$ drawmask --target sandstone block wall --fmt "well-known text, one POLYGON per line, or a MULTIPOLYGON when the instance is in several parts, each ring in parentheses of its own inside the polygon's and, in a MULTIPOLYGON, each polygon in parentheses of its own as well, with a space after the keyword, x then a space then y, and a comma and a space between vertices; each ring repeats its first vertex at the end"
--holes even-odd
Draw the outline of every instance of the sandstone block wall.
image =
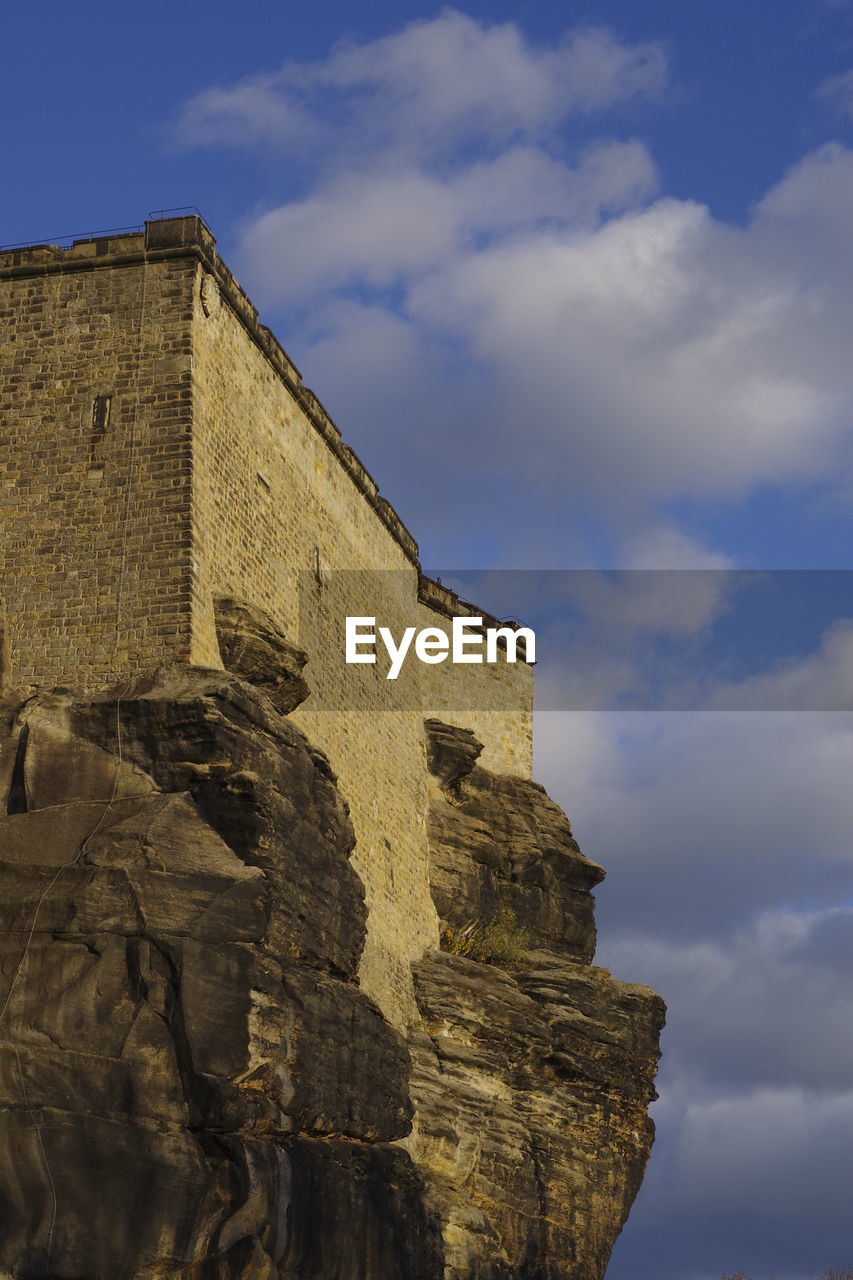
POLYGON ((215 595, 241 598, 268 611, 286 636, 310 654, 306 677, 313 693, 293 717, 328 755, 352 812, 358 842, 353 863, 365 886, 370 925, 359 972, 363 987, 398 1025, 415 1015, 410 963, 438 942, 437 916, 429 893, 423 723, 425 714, 473 727, 486 745, 485 761, 495 770, 530 775, 532 673, 528 667, 422 667, 412 658, 404 680, 388 682, 381 666, 345 666, 343 624, 347 614, 373 614, 397 633, 408 625, 448 624, 447 602, 436 604, 421 577, 416 544, 269 331, 215 250, 215 240, 198 217, 149 223, 144 234, 80 241, 68 250, 42 246, 0 255, 0 444, 0 518, 3 532, 0 601, 6 604, 13 684, 99 686, 168 660, 221 667, 213 604, 215 595))
POLYGON ((362 614, 368 606, 361 591, 369 583, 372 609, 397 629, 411 622, 417 599, 418 573, 410 555, 382 521, 257 345, 231 304, 221 299, 216 279, 198 267, 194 333, 194 471, 193 514, 195 557, 194 661, 206 666, 218 660, 212 602, 218 593, 260 602, 310 656, 305 676, 314 694, 292 716, 329 757, 350 807, 358 842, 352 863, 365 885, 370 925, 360 971, 362 985, 397 1022, 414 1012, 410 962, 438 941, 437 919, 429 891, 425 820, 426 796, 422 714, 414 702, 394 708, 388 685, 376 668, 345 666, 343 622, 347 614, 362 614))
POLYGON ((86 242, 71 251, 42 247, 0 255, 0 598, 6 609, 12 680, 20 687, 76 680, 101 684, 118 671, 189 654, 191 350, 190 319, 194 262, 181 259, 141 264, 142 236, 86 242))
MULTIPOLYGON (((533 667, 520 659, 514 663, 456 665, 448 662, 420 668, 421 700, 425 718, 434 718, 472 730, 484 746, 481 760, 484 767, 494 772, 530 778, 532 771, 533 729, 533 667)), ((449 633, 451 613, 463 611, 470 616, 483 616, 485 626, 496 625, 498 621, 459 602, 448 592, 429 581, 422 585, 418 611, 418 627, 440 627, 449 633)))

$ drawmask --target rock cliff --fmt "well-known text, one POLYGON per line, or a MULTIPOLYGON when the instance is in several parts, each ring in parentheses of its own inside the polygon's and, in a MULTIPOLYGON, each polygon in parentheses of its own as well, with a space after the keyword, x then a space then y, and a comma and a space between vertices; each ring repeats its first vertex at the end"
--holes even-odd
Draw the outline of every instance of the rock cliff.
POLYGON ((492 774, 474 764, 481 748, 471 733, 427 721, 429 762, 434 781, 430 811, 431 881, 449 952, 428 955, 414 970, 422 1023, 411 1035, 415 1128, 407 1144, 427 1180, 427 1201, 441 1221, 448 1275, 466 1279, 599 1280, 640 1184, 654 1134, 646 1109, 651 1099, 664 1005, 648 988, 615 982, 606 970, 590 966, 595 945, 592 888, 605 874, 581 853, 564 814, 535 782, 492 774))
MULTIPOLYGON (((590 964, 594 943, 590 889, 603 874, 577 849, 564 816, 533 783, 493 776, 475 765, 479 746, 467 732, 430 723, 432 885, 447 950, 425 956, 414 972, 421 1017, 406 1043, 358 987, 356 972, 367 928, 363 889, 350 864, 354 834, 328 762, 282 714, 298 699, 302 655, 296 655, 288 678, 259 689, 230 673, 170 667, 117 694, 82 697, 63 690, 0 702, 0 1277, 19 1280, 273 1280, 598 1280, 643 1173, 652 1135, 646 1116, 663 1007, 648 989, 619 984, 590 964)), ((265 652, 240 650, 242 663, 267 670, 265 652)), ((239 639, 240 621, 227 601, 222 605, 239 639)))

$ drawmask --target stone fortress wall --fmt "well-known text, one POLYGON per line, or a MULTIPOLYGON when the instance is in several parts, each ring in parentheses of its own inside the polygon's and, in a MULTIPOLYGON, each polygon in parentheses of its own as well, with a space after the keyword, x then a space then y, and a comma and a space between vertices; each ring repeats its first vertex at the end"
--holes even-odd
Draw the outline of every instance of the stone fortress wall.
POLYGON ((143 237, 83 243, 68 251, 41 247, 0 255, 0 506, 2 517, 2 584, 14 681, 19 687, 54 682, 103 684, 125 669, 190 655, 191 300, 195 263, 185 258, 166 258, 143 266, 143 237), (122 618, 115 614, 121 585, 122 618))
POLYGON ((220 668, 214 597, 235 596, 267 611, 289 639, 309 652, 305 676, 313 693, 292 717, 328 756, 349 802, 358 842, 353 862, 365 886, 370 917, 360 982, 392 1021, 403 1024, 414 1012, 410 964, 438 941, 437 916, 429 893, 423 719, 431 714, 473 729, 486 746, 481 762, 496 772, 531 774, 532 669, 527 665, 423 666, 413 659, 397 684, 384 680, 382 666, 345 666, 342 628, 346 614, 373 614, 397 634, 406 626, 448 625, 453 612, 473 612, 421 574, 416 544, 280 347, 217 254, 213 237, 198 217, 150 221, 143 232, 78 241, 68 249, 40 245, 0 254, 0 508, 4 629, 15 686, 63 684, 96 687, 170 660, 220 668))

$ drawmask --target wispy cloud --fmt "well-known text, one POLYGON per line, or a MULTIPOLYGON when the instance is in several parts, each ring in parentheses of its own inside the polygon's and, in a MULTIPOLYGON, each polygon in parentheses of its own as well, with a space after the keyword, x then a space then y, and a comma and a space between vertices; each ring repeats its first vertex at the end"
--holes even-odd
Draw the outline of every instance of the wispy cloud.
POLYGON ((771 662, 772 669, 739 681, 718 686, 707 697, 706 704, 709 709, 778 710, 831 711, 853 709, 853 620, 843 618, 824 631, 818 650, 797 661, 771 662))
POLYGON ((832 103, 835 107, 845 114, 853 115, 853 69, 846 72, 825 79, 818 88, 818 95, 832 103))
POLYGON ((627 44, 605 29, 592 27, 568 32, 557 46, 538 46, 527 40, 513 23, 486 25, 450 8, 433 20, 413 22, 397 34, 361 43, 340 43, 326 60, 311 63, 285 62, 278 70, 252 76, 233 86, 210 88, 187 102, 177 129, 182 140, 189 143, 270 144, 296 151, 316 150, 319 143, 336 155, 350 149, 354 139, 359 153, 405 149, 410 160, 414 151, 434 156, 472 138, 506 144, 510 139, 541 136, 570 115, 597 112, 634 97, 656 97, 666 81, 666 56, 655 42, 627 44))
POLYGON ((688 713, 544 712, 537 718, 537 775, 571 815, 582 847, 611 873, 599 895, 599 918, 606 932, 632 932, 640 919, 648 936, 666 939, 729 938, 759 913, 800 900, 825 905, 846 901, 853 888, 853 856, 850 839, 853 815, 849 781, 853 767, 853 715, 842 713, 785 712, 744 714, 705 712, 688 713))

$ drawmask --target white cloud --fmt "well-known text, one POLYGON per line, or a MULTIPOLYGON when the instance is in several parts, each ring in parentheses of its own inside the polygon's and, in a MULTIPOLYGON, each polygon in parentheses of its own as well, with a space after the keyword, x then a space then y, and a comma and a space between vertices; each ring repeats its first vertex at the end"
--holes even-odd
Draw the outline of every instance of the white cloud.
POLYGON ((589 150, 574 168, 555 161, 538 148, 513 147, 494 159, 473 164, 457 174, 440 178, 418 169, 346 171, 319 185, 310 196, 266 213, 252 224, 240 252, 242 271, 255 282, 259 299, 294 304, 323 292, 357 286, 380 290, 400 283, 409 289, 415 281, 463 266, 479 245, 570 220, 579 225, 597 224, 603 208, 619 208, 650 192, 654 184, 654 170, 645 148, 636 143, 611 143, 589 150))
POLYGON ((668 199, 609 219, 596 229, 545 231, 484 249, 413 285, 408 305, 416 321, 426 327, 451 326, 476 357, 494 369, 508 421, 523 412, 553 473, 612 497, 741 494, 756 482, 799 480, 825 472, 841 429, 850 423, 844 399, 850 388, 849 360, 831 356, 836 327, 847 308, 846 291, 825 257, 821 198, 833 204, 838 187, 853 181, 853 156, 836 152, 819 166, 806 165, 817 187, 797 222, 788 213, 802 186, 797 173, 781 185, 744 232, 722 227, 699 205, 668 199))
POLYGON ((379 306, 361 305, 345 298, 334 301, 315 318, 320 335, 316 340, 314 350, 321 359, 327 358, 331 363, 340 362, 362 382, 366 392, 376 377, 384 376, 386 392, 390 381, 388 377, 389 366, 399 380, 402 394, 410 394, 413 381, 418 377, 421 368, 417 340, 411 328, 405 321, 379 306))
POLYGON ((488 26, 450 9, 437 19, 414 23, 396 35, 366 44, 340 47, 318 74, 319 83, 358 92, 373 91, 383 106, 394 106, 404 129, 462 129, 533 130, 556 122, 568 113, 598 111, 636 95, 655 95, 663 88, 666 61, 658 44, 625 45, 606 30, 592 28, 569 33, 557 47, 538 49, 526 41, 514 24, 488 26))
POLYGON ((634 715, 549 713, 537 720, 537 775, 567 809, 584 852, 604 864, 609 876, 597 892, 600 943, 596 959, 619 978, 649 983, 669 1004, 655 1117, 659 1140, 632 1220, 633 1260, 651 1274, 686 1276, 705 1263, 710 1276, 743 1268, 748 1275, 782 1274, 777 1261, 786 1256, 795 1279, 848 1259, 837 1251, 850 1234, 846 1188, 853 1173, 853 998, 849 978, 853 956, 850 840, 853 812, 847 781, 853 767, 853 716, 726 714, 634 715), (805 1243, 801 1238, 804 1212, 813 1228, 805 1243), (790 903, 809 900, 832 905, 793 908, 790 903))
POLYGON ((289 303, 324 289, 335 288, 358 281, 377 288, 387 287, 403 276, 418 276, 427 267, 445 258, 455 248, 456 228, 453 205, 445 186, 419 172, 385 176, 348 174, 304 201, 288 205, 263 215, 253 226, 241 254, 244 271, 260 285, 262 296, 285 297, 289 303))
POLYGON ((660 523, 635 532, 628 543, 624 546, 620 562, 627 570, 664 570, 722 571, 733 569, 734 565, 732 558, 705 546, 681 529, 670 523, 660 523))
POLYGON ((285 62, 279 71, 255 75, 230 88, 217 87, 195 96, 186 106, 177 130, 184 143, 269 144, 306 152, 323 139, 329 150, 349 149, 356 138, 359 151, 405 147, 409 155, 424 149, 434 152, 467 137, 505 141, 518 136, 535 136, 556 126, 568 115, 600 111, 636 96, 659 96, 666 79, 666 62, 661 46, 652 42, 628 45, 603 28, 570 31, 556 47, 538 47, 528 42, 514 24, 487 25, 449 8, 435 19, 415 22, 394 35, 361 43, 341 42, 324 61, 309 63, 285 62), (346 108, 333 125, 330 117, 334 106, 346 108))
MULTIPOLYGON (((569 491, 618 520, 638 517, 646 504, 671 496, 742 497, 756 484, 841 481, 847 466, 853 374, 846 348, 850 282, 838 261, 853 261, 853 233, 840 212, 853 200, 853 154, 834 148, 809 158, 766 198, 747 229, 725 228, 699 205, 668 199, 613 213, 650 190, 652 164, 638 143, 594 149, 575 167, 525 147, 444 179, 418 171, 345 175, 250 225, 243 244, 244 272, 268 301, 293 302, 344 290, 370 294, 410 325, 425 352, 449 341, 483 377, 479 420, 445 421, 446 445, 464 435, 472 463, 483 456, 512 471, 515 482, 557 516, 569 491), (391 304, 380 293, 391 286, 398 296, 391 304)), ((450 366, 435 370, 436 380, 456 377, 450 366)), ((426 426, 414 407, 412 433, 426 426)), ((329 369, 319 361, 315 381, 321 384, 329 369)), ((301 363, 312 369, 310 347, 301 363)))
MULTIPOLYGON (((552 48, 533 45, 514 24, 487 25, 452 10, 380 40, 338 46, 323 62, 297 64, 198 96, 188 104, 180 127, 185 141, 263 143, 298 153, 297 195, 247 222, 237 260, 242 279, 264 306, 299 309, 299 330, 309 336, 298 360, 321 393, 356 376, 360 308, 409 326, 422 368, 413 371, 411 409, 402 428, 407 448, 429 432, 436 460, 452 451, 457 469, 502 471, 535 504, 539 543, 557 550, 570 507, 593 509, 618 527, 647 523, 648 506, 673 497, 742 498, 756 485, 844 484, 849 465, 853 367, 848 356, 849 299, 853 273, 853 154, 834 144, 803 158, 757 205, 747 226, 727 226, 700 203, 655 196, 655 169, 645 145, 635 140, 572 141, 579 116, 662 91, 665 57, 655 44, 631 45, 600 29, 570 32, 552 48), (447 387, 445 415, 417 396, 429 384, 447 387), (480 388, 479 412, 472 418, 470 388, 480 388)), ((399 381, 390 349, 373 393, 357 407, 356 436, 390 438, 382 376, 399 381)), ((690 556, 670 538, 667 557, 690 556)), ((493 520, 484 504, 475 519, 493 520)))
POLYGON ((313 146, 323 146, 328 144, 327 132, 311 111, 292 99, 278 92, 270 76, 257 76, 230 88, 213 87, 198 94, 185 105, 176 131, 178 140, 185 145, 225 145, 242 146, 257 143, 270 143, 287 150, 304 150, 313 146))
POLYGON ((804 1211, 826 1242, 826 1253, 791 1257, 792 1277, 838 1263, 837 1240, 846 1238, 849 1211, 844 1190, 853 1174, 853 998, 849 978, 853 954, 853 916, 850 844, 853 810, 847 781, 853 768, 853 717, 809 714, 636 714, 548 713, 537 719, 537 774, 568 811, 583 849, 610 873, 597 893, 600 941, 596 959, 620 978, 649 983, 668 1001, 659 1102, 653 1110, 660 1137, 634 1218, 634 1232, 647 1232, 650 1267, 663 1230, 670 1250, 668 1275, 689 1275, 689 1266, 719 1258, 716 1274, 744 1267, 751 1276, 772 1271, 747 1246, 771 1237, 785 1254, 784 1223, 801 1223, 804 1211), (809 900, 829 905, 793 908, 790 904, 809 900))

